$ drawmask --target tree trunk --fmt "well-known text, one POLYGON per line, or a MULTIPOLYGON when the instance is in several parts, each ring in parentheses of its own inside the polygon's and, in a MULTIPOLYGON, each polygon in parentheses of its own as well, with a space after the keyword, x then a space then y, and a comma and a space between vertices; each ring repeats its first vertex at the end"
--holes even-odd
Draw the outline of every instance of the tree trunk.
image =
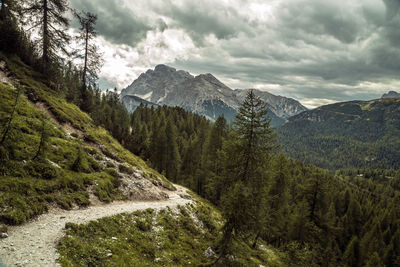
POLYGON ((8 0, 2 0, 2 3, 0 11, 0 20, 5 21, 6 21, 7 18, 9 13, 9 5, 8 0))
POLYGON ((260 236, 260 232, 258 232, 256 236, 252 245, 252 248, 255 249, 257 244, 257 242, 260 236))
POLYGON ((88 45, 89 37, 88 26, 86 23, 85 27, 86 27, 85 44, 85 56, 84 61, 83 76, 82 80, 83 86, 83 90, 87 89, 86 88, 86 76, 87 70, 88 52, 88 45))
POLYGON ((21 91, 21 87, 18 86, 18 89, 15 101, 12 112, 11 113, 10 118, 4 131, 2 135, 2 140, 1 138, 0 145, 2 145, 3 144, 7 136, 9 131, 11 128, 12 122, 14 118, 16 109, 18 102, 19 96, 21 91))
POLYGON ((230 222, 227 222, 227 229, 224 234, 223 239, 222 248, 220 254, 215 261, 210 264, 210 265, 214 265, 218 263, 221 258, 225 256, 228 246, 232 238, 233 231, 233 227, 234 228, 230 222))
POLYGON ((47 0, 43 0, 43 52, 42 50, 43 56, 42 54, 43 67, 44 71, 47 71, 49 60, 49 31, 48 26, 49 28, 48 21, 48 5, 47 0))

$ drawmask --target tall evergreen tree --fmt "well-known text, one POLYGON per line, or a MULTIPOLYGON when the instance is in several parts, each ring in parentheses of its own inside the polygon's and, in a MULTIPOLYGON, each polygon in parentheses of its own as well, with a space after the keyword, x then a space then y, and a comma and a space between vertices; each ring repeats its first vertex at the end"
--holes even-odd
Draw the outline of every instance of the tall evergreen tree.
POLYGON ((0 17, 0 44, 1 50, 9 52, 16 52, 17 48, 21 45, 20 42, 20 38, 21 32, 18 28, 17 18, 17 14, 21 9, 21 0, 1 0, 0 17))
POLYGON ((27 0, 26 7, 22 10, 26 18, 24 22, 33 28, 38 28, 40 36, 40 43, 42 58, 42 65, 43 71, 48 72, 51 63, 57 63, 58 59, 57 52, 61 51, 67 54, 66 45, 70 39, 66 31, 69 24, 69 21, 65 14, 69 8, 67 0, 27 0))
POLYGON ((177 131, 175 125, 169 119, 166 126, 165 135, 166 133, 166 142, 165 161, 165 168, 166 176, 173 180, 176 180, 179 175, 180 163, 180 157, 178 149, 177 140, 177 131))
POLYGON ((101 55, 98 47, 94 43, 94 39, 96 38, 97 34, 95 27, 97 19, 97 15, 89 12, 80 13, 75 11, 74 13, 80 24, 79 33, 77 40, 82 44, 82 48, 76 52, 79 57, 83 58, 82 77, 82 87, 81 92, 83 103, 83 107, 85 110, 85 99, 88 97, 86 91, 88 85, 94 85, 95 80, 97 80, 99 71, 102 63, 101 55))
POLYGON ((22 88, 21 86, 17 86, 17 90, 14 104, 9 118, 7 123, 1 136, 0 145, 2 145, 6 139, 9 132, 12 126, 12 122, 13 122, 15 116, 19 98, 20 94, 21 94, 22 88))
POLYGON ((44 159, 48 144, 49 138, 49 134, 46 126, 47 126, 46 120, 43 117, 42 122, 42 124, 40 140, 38 148, 36 153, 32 160, 35 160, 44 159))
POLYGON ((224 183, 230 187, 224 192, 222 204, 222 209, 226 219, 223 237, 220 244, 220 258, 224 255, 232 240, 233 234, 239 236, 244 233, 253 233, 258 234, 261 224, 263 223, 262 212, 265 197, 267 193, 268 176, 266 172, 269 162, 271 149, 275 148, 275 136, 273 131, 269 126, 269 120, 266 116, 267 112, 265 103, 250 90, 247 95, 235 119, 233 127, 234 133, 231 140, 225 144, 224 152, 225 160, 225 170, 223 174, 224 183))

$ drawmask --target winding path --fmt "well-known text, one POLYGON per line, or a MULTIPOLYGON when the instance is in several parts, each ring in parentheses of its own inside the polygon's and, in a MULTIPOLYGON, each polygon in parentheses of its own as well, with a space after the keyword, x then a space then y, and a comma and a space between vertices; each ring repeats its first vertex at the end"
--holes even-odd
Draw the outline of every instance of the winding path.
POLYGON ((184 199, 177 194, 171 194, 168 200, 140 202, 136 201, 116 202, 107 205, 91 206, 87 208, 68 211, 56 209, 46 214, 39 216, 36 220, 20 226, 11 227, 8 233, 10 237, 0 240, 0 266, 60 266, 56 262, 58 255, 56 248, 57 241, 63 236, 64 232, 65 223, 69 222, 76 223, 84 223, 104 217, 126 212, 132 212, 149 208, 156 209, 161 209, 167 207, 174 207, 179 205, 183 205, 190 202, 190 200, 184 199))

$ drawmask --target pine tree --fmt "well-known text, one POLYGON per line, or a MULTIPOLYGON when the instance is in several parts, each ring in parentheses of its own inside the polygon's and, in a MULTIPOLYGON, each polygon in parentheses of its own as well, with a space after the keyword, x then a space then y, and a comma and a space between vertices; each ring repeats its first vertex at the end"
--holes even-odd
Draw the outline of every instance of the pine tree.
POLYGON ((98 47, 92 43, 97 35, 95 28, 96 23, 97 19, 97 15, 89 12, 81 13, 75 11, 75 15, 80 23, 80 34, 77 38, 78 41, 82 42, 83 49, 80 51, 83 51, 83 60, 84 62, 82 72, 82 84, 86 87, 88 81, 93 83, 93 79, 97 79, 97 73, 100 67, 100 55, 98 51, 98 47))
POLYGON ((94 43, 94 39, 96 38, 97 34, 95 27, 97 19, 97 15, 89 12, 81 13, 75 11, 74 13, 80 24, 80 29, 79 27, 80 34, 76 39, 81 43, 82 47, 77 53, 79 57, 83 58, 82 77, 82 81, 81 94, 83 102, 83 109, 85 109, 85 100, 87 96, 87 92, 86 92, 88 85, 94 85, 95 80, 99 77, 97 75, 99 71, 102 64, 101 53, 100 55, 99 49, 94 43))
POLYGON ((18 48, 21 44, 20 43, 21 32, 18 28, 18 20, 16 15, 20 12, 21 8, 21 0, 1 0, 0 19, 0 44, 1 50, 9 52, 16 52, 18 48))
POLYGON ((223 237, 220 243, 220 255, 219 259, 225 254, 227 249, 231 243, 233 234, 239 236, 243 233, 251 233, 258 234, 260 228, 263 222, 263 206, 268 184, 266 172, 270 157, 270 152, 275 146, 275 136, 272 129, 269 126, 269 120, 266 116, 266 104, 250 90, 247 95, 235 119, 233 128, 234 132, 231 140, 225 143, 223 154, 225 158, 225 163, 223 175, 224 184, 230 187, 224 193, 222 203, 222 209, 226 219, 224 230, 223 237))
POLYGON ((17 86, 17 90, 14 104, 10 116, 2 134, 0 142, 0 146, 3 145, 12 126, 12 123, 14 119, 17 107, 20 94, 21 94, 22 88, 21 86, 17 86))
POLYGON ((58 62, 57 57, 58 59, 57 52, 61 51, 67 55, 66 45, 69 41, 69 37, 66 30, 69 25, 69 21, 65 14, 69 8, 67 0, 27 0, 26 7, 22 10, 26 18, 24 22, 33 28, 39 29, 40 37, 40 44, 42 55, 42 67, 44 72, 49 72, 50 64, 58 62))
POLYGON ((173 180, 176 180, 179 175, 180 163, 181 163, 177 142, 177 131, 175 126, 171 120, 168 120, 166 127, 165 133, 166 135, 166 140, 165 163, 165 170, 167 178, 169 178, 173 180))
POLYGON ((267 202, 264 207, 266 213, 262 216, 266 219, 264 233, 264 235, 269 236, 268 241, 278 244, 282 236, 285 231, 287 220, 287 213, 288 209, 287 205, 288 199, 287 184, 287 180, 289 175, 287 172, 287 165, 285 157, 281 154, 275 158, 273 162, 273 168, 274 172, 271 178, 270 185, 268 191, 267 202))
POLYGON ((43 117, 42 122, 41 133, 39 145, 36 153, 32 160, 35 160, 44 159, 48 144, 49 139, 49 135, 48 133, 46 120, 43 117))
POLYGON ((219 116, 213 125, 205 143, 205 147, 202 158, 203 171, 202 176, 205 181, 205 194, 204 196, 210 200, 215 204, 219 202, 223 184, 222 186, 221 180, 219 176, 221 173, 221 169, 222 165, 218 157, 218 153, 222 148, 223 141, 227 136, 228 132, 227 121, 223 116, 219 116))
POLYGON ((368 267, 383 267, 385 266, 381 259, 380 258, 377 252, 374 252, 368 259, 365 266, 368 267))
POLYGON ((343 255, 343 262, 347 264, 347 265, 351 267, 355 267, 360 266, 360 253, 359 240, 356 235, 351 240, 347 246, 345 251, 343 255))

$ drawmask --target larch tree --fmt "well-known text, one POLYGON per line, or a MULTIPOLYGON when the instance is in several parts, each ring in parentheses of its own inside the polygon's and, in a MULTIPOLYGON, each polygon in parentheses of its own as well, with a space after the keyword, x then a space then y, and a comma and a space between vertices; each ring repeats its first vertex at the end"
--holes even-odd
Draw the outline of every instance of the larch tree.
POLYGON ((18 25, 19 20, 18 15, 21 9, 21 0, 1 0, 0 3, 0 44, 1 50, 8 52, 15 53, 21 45, 21 32, 18 25))
POLYGON ((57 54, 60 51, 68 55, 68 52, 65 45, 69 43, 70 38, 66 30, 69 25, 69 21, 65 14, 69 9, 67 0, 28 0, 24 5, 23 12, 25 19, 25 24, 29 26, 32 29, 39 29, 40 45, 42 57, 42 68, 44 72, 48 72, 51 64, 59 61, 59 58, 57 54))
POLYGON ((266 171, 268 167, 272 150, 276 147, 275 135, 269 124, 269 120, 267 116, 266 104, 250 90, 241 106, 233 124, 233 134, 225 144, 221 154, 224 159, 224 170, 221 176, 228 188, 224 191, 222 196, 221 207, 226 219, 224 227, 223 236, 221 240, 219 249, 220 255, 219 259, 225 254, 234 236, 238 237, 250 234, 257 235, 260 227, 263 222, 262 218, 265 201, 268 191, 268 176, 266 171))
POLYGON ((228 129, 227 122, 224 116, 219 116, 216 121, 212 127, 207 139, 205 143, 205 153, 203 153, 203 162, 204 176, 207 180, 206 181, 207 187, 205 196, 215 204, 219 204, 220 196, 223 185, 220 178, 221 168, 222 167, 218 158, 218 154, 222 147, 224 139, 228 136, 228 129))
POLYGON ((80 13, 75 11, 75 16, 78 20, 80 25, 79 32, 79 36, 77 36, 77 40, 80 44, 82 48, 77 51, 77 56, 83 59, 82 76, 82 94, 84 97, 84 93, 88 85, 94 84, 98 77, 98 73, 102 64, 101 54, 98 47, 95 43, 95 39, 97 36, 97 32, 95 28, 97 20, 97 15, 89 12, 80 13))

